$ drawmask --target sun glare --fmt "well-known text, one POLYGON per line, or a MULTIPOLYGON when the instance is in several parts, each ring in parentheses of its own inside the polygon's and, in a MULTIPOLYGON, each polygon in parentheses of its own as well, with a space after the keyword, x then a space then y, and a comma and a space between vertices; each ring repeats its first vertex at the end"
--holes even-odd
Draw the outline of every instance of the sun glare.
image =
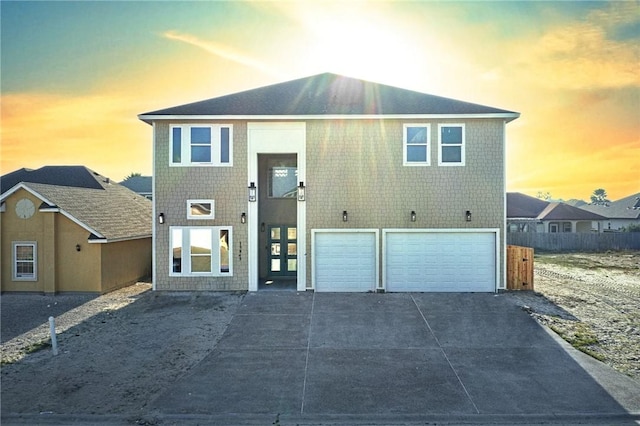
POLYGON ((365 8, 363 3, 342 3, 341 6, 309 7, 299 10, 297 18, 310 37, 305 62, 325 70, 355 77, 379 81, 388 81, 398 74, 399 64, 405 64, 417 53, 410 50, 411 42, 402 31, 400 25, 393 25, 392 17, 380 15, 381 11, 374 12, 365 8))

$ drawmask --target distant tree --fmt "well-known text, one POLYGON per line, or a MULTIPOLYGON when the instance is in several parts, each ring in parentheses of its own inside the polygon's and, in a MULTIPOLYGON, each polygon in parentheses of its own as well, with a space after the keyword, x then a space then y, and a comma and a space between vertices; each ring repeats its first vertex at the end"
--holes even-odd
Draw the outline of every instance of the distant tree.
POLYGON ((547 201, 551 199, 551 193, 547 191, 547 192, 538 191, 537 196, 538 199, 541 199, 547 201))
POLYGON ((607 195, 606 190, 605 190, 601 188, 595 190, 591 196, 591 203, 595 205, 607 205, 611 201, 607 199, 607 195))
POLYGON ((141 177, 142 175, 141 173, 133 172, 124 178, 125 181, 131 178, 136 177, 141 177))
POLYGON ((640 224, 631 224, 625 228, 625 232, 640 232, 640 224))

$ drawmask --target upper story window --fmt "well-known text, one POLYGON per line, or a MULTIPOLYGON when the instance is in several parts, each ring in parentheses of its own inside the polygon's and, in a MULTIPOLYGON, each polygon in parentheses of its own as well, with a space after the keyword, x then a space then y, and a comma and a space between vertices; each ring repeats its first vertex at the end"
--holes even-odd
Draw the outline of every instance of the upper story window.
POLYGON ((403 129, 403 165, 409 165, 426 166, 430 165, 430 124, 404 124, 403 129))
POLYGON ((182 125, 180 126, 171 126, 171 130, 170 135, 171 139, 170 144, 171 149, 170 156, 172 166, 232 166, 232 125, 182 125))
POLYGON ((438 164, 444 166, 464 166, 465 162, 465 128, 464 124, 439 124, 439 155, 438 164))

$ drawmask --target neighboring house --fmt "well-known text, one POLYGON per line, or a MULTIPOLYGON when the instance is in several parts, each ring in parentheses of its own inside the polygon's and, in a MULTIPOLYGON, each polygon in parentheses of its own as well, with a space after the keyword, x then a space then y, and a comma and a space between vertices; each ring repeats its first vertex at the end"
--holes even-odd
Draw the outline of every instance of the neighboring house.
POLYGON ((48 166, 35 170, 21 169, 5 175, 0 179, 1 275, 1 291, 42 292, 46 293, 67 292, 89 292, 104 293, 130 284, 149 275, 151 271, 152 233, 152 202, 126 188, 82 166, 48 166))
POLYGON ((571 233, 590 232, 601 232, 604 217, 561 202, 550 202, 542 200, 520 193, 507 193, 507 232, 539 232, 558 233, 567 232, 571 233))
POLYGON ((640 192, 612 202, 610 202, 605 205, 597 205, 591 204, 580 206, 581 209, 604 216, 606 219, 604 222, 604 231, 622 231, 631 225, 640 226, 640 192))
POLYGON ((152 200, 152 176, 133 176, 126 179, 119 184, 124 186, 133 191, 141 195, 150 200, 152 200))
POLYGON ((323 74, 139 115, 140 119, 153 126, 154 132, 154 285, 156 290, 258 290, 266 282, 289 280, 293 289, 323 291, 494 291, 504 288, 505 232, 505 128, 519 113, 435 96, 331 74, 323 74))

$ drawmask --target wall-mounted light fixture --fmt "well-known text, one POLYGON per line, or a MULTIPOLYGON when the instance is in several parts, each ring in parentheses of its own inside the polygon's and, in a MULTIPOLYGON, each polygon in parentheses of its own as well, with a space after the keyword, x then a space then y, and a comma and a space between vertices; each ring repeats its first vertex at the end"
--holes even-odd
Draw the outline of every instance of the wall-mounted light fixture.
POLYGON ((249 202, 255 202, 257 199, 257 189, 255 183, 256 182, 251 182, 248 188, 248 198, 249 202))
POLYGON ((165 217, 164 213, 160 213, 158 216, 158 223, 160 224, 164 224, 165 222, 165 217))
POLYGON ((345 222, 349 221, 348 220, 348 214, 346 210, 344 212, 343 210, 342 216, 342 220, 345 222))
POLYGON ((262 222, 261 225, 261 232, 265 232, 265 222, 262 222))
POLYGON ((300 180, 297 191, 298 201, 305 201, 305 189, 304 182, 300 180))
POLYGON ((467 210, 465 215, 467 223, 468 221, 469 223, 472 219, 472 214, 470 210, 467 210))
POLYGON ((76 244, 75 249, 76 247, 76 251, 80 252, 81 250, 81 246, 80 244, 76 244))
POLYGON ((241 223, 244 224, 246 223, 246 213, 244 212, 242 212, 240 218, 241 223))
POLYGON ((416 213, 415 211, 411 211, 410 216, 410 218, 411 222, 415 222, 416 220, 416 213))

